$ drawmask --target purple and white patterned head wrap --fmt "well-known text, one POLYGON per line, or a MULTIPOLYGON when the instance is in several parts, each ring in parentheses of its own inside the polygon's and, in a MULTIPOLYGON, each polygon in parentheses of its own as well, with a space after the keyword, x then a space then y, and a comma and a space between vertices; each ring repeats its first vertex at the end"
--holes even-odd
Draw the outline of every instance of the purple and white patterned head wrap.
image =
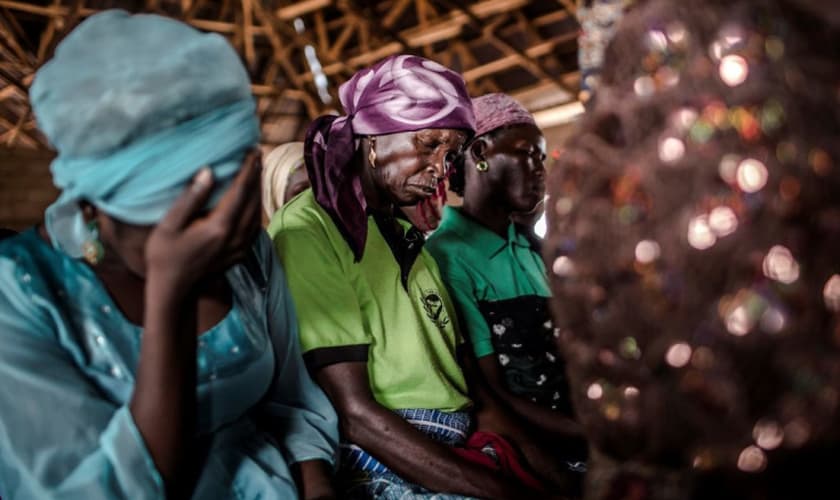
POLYGON ((363 195, 359 173, 351 168, 357 136, 379 135, 439 128, 462 129, 472 134, 475 124, 472 106, 462 75, 437 63, 414 55, 395 55, 387 58, 372 67, 360 71, 339 88, 339 98, 347 114, 339 117, 330 115, 321 116, 312 123, 307 131, 304 148, 306 165, 316 200, 330 215, 353 251, 357 261, 361 259, 367 235, 367 205, 363 195))
POLYGON ((509 95, 501 93, 491 93, 472 99, 476 123, 476 138, 504 126, 517 125, 537 125, 531 113, 517 101, 509 95))

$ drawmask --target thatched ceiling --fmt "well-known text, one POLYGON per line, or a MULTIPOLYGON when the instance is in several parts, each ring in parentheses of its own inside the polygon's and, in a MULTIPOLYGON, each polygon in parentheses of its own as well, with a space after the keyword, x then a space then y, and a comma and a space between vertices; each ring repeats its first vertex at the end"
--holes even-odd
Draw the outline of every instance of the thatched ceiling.
POLYGON ((270 145, 299 138, 309 119, 337 107, 337 87, 357 70, 388 55, 402 52, 423 55, 462 72, 473 95, 494 91, 510 92, 534 112, 575 100, 578 83, 576 51, 578 26, 574 16, 574 0, 298 0, 45 0, 28 2, 0 0, 0 146, 46 148, 45 140, 38 131, 27 101, 27 89, 37 68, 49 58, 58 41, 82 19, 106 8, 120 7, 133 12, 155 12, 181 19, 200 29, 224 34, 241 54, 250 73, 263 125, 263 141, 270 145))

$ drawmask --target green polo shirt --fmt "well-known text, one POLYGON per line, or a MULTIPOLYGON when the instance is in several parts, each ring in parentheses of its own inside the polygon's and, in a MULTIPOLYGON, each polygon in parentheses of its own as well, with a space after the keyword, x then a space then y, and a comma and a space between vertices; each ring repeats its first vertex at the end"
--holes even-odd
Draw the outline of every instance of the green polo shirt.
POLYGON ((369 217, 367 241, 361 261, 355 263, 352 251, 331 218, 316 201, 311 190, 307 190, 282 207, 273 217, 268 229, 285 270, 298 317, 301 344, 307 364, 313 369, 343 361, 366 361, 372 394, 379 403, 390 409, 422 408, 456 412, 470 405, 466 383, 456 359, 456 347, 462 342, 457 332, 454 310, 433 258, 423 249, 403 270, 373 217, 369 217))
POLYGON ((503 238, 462 214, 459 209, 447 206, 440 227, 427 239, 426 248, 435 257, 443 277, 460 313, 460 325, 468 332, 476 357, 483 357, 494 353, 490 327, 479 309, 479 302, 495 302, 529 295, 551 297, 544 264, 539 254, 534 252, 526 237, 516 231, 513 223, 508 227, 507 238, 503 238))

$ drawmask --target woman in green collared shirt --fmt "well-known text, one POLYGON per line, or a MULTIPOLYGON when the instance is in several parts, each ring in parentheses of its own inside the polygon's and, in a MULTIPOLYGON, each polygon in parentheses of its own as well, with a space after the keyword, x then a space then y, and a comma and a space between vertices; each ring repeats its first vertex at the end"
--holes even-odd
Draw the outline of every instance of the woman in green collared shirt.
POLYGON ((476 409, 481 409, 484 420, 511 421, 508 412, 472 383, 472 372, 459 363, 461 339, 453 309, 433 258, 424 250, 421 230, 398 217, 399 207, 431 202, 445 195, 443 179, 473 130, 473 109, 461 76, 437 63, 412 55, 395 55, 356 73, 339 91, 346 116, 320 116, 308 129, 304 148, 306 168, 313 188, 298 195, 273 216, 269 229, 280 257, 287 265, 289 288, 295 302, 304 361, 337 410, 341 432, 339 478, 342 499, 430 499, 550 497, 552 492, 567 494, 565 468, 524 426, 511 422, 503 439, 474 424, 476 409), (528 472, 532 467, 549 491, 538 493, 539 482, 528 472), (521 461, 513 446, 523 453, 521 461))
POLYGON ((579 435, 578 425, 569 418, 571 411, 563 363, 553 344, 553 328, 547 303, 550 292, 543 262, 526 237, 517 230, 510 217, 515 213, 530 212, 544 197, 544 177, 545 139, 528 111, 506 94, 489 94, 473 100, 477 131, 476 138, 467 146, 463 166, 451 180, 451 189, 465 198, 461 209, 446 207, 441 227, 428 239, 427 247, 437 261, 458 310, 460 322, 468 336, 485 380, 498 397, 529 423, 558 437, 566 438, 579 435))

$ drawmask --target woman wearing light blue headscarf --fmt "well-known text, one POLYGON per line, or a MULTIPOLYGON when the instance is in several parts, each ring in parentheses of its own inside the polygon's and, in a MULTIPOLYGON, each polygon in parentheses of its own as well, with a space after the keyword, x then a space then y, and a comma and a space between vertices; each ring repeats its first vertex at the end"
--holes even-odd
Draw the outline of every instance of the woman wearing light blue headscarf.
POLYGON ((235 52, 222 37, 201 33, 181 23, 157 16, 109 11, 87 19, 58 46, 55 57, 37 73, 30 98, 39 125, 59 153, 52 165, 53 179, 63 194, 46 212, 45 223, 0 243, 0 460, 0 498, 161 498, 165 496, 205 498, 287 498, 331 495, 329 481, 337 439, 336 416, 326 397, 308 376, 301 359, 294 310, 270 241, 260 230, 259 157, 252 151, 259 137, 248 78, 235 52))

